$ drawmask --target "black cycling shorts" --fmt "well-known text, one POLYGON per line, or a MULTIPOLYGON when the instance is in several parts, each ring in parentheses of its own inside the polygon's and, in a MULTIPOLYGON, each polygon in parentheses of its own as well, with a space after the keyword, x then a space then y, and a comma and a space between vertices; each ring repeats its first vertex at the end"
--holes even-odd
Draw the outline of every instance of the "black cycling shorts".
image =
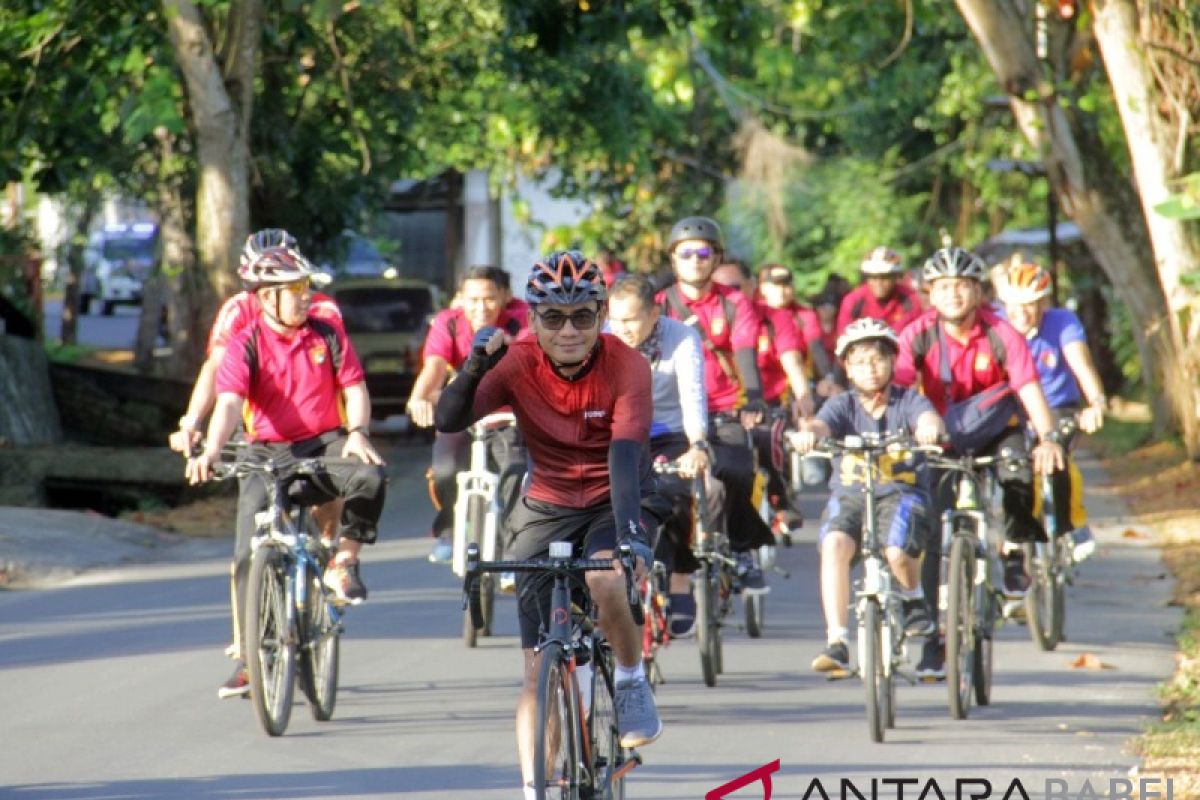
MULTIPOLYGON (((523 496, 508 519, 513 540, 505 555, 506 559, 525 560, 548 557, 550 543, 569 540, 574 546, 574 557, 590 558, 599 552, 616 549, 617 535, 611 504, 606 501, 583 509, 568 508, 523 496)), ((533 573, 517 573, 518 609, 522 648, 531 649, 537 645, 543 621, 549 618, 553 581, 546 576, 533 573)), ((660 523, 658 507, 662 502, 656 495, 642 498, 642 524, 645 531, 653 531, 660 523)))

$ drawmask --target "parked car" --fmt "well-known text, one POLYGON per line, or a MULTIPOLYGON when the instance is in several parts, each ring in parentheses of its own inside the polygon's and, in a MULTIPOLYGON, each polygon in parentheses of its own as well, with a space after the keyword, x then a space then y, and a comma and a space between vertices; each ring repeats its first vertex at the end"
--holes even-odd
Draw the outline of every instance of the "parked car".
POLYGON ((338 278, 326 291, 334 297, 341 311, 347 332, 364 368, 374 416, 380 418, 403 413, 421 362, 421 351, 430 320, 440 307, 439 289, 431 284, 415 278, 338 278))
POLYGON ((102 315, 111 315, 118 304, 140 305, 142 298, 144 281, 152 272, 158 257, 158 227, 151 223, 130 224, 110 225, 92 236, 85 254, 85 266, 82 278, 81 309, 86 314, 94 301, 98 301, 102 315))

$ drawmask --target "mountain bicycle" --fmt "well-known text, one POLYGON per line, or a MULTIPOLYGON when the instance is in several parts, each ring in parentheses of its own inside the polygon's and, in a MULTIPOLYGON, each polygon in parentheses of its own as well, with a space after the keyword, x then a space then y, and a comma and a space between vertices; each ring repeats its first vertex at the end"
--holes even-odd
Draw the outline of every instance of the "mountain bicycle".
POLYGON ((988 514, 994 485, 990 468, 996 457, 967 455, 958 456, 930 456, 929 465, 948 472, 942 479, 955 478, 955 508, 943 511, 941 518, 942 555, 942 586, 940 594, 945 602, 946 677, 951 715, 956 719, 967 718, 972 697, 980 706, 989 704, 992 684, 994 631, 1001 619, 1001 600, 993 576, 998 568, 996 555, 989 542, 988 514))
POLYGON ((863 480, 860 484, 864 499, 863 525, 861 550, 862 576, 855 584, 853 607, 856 611, 859 672, 866 690, 866 709, 869 734, 873 742, 883 742, 886 728, 894 728, 896 711, 895 684, 897 675, 915 683, 913 677, 903 674, 908 662, 902 595, 894 588, 895 581, 886 556, 886 543, 877 527, 876 497, 875 490, 881 471, 880 460, 886 454, 897 451, 940 453, 940 448, 919 446, 908 436, 863 434, 819 442, 812 455, 831 459, 838 455, 855 458, 861 462, 863 480))
MULTIPOLYGON (((1041 517, 1047 538, 1046 542, 1027 542, 1022 545, 1030 573, 1031 583, 1024 602, 1026 621, 1032 638, 1041 650, 1052 651, 1065 639, 1066 603, 1066 586, 1074 582, 1074 561, 1072 544, 1068 533, 1058 531, 1052 474, 1048 472, 1040 475, 1041 517)), ((1057 429, 1063 442, 1069 442, 1078 429, 1077 416, 1060 419, 1057 429)))
POLYGON ((315 721, 331 720, 337 696, 342 614, 332 591, 324 586, 323 577, 328 555, 319 538, 309 534, 306 506, 291 504, 285 487, 293 481, 322 474, 326 465, 345 460, 326 457, 301 459, 288 455, 257 461, 220 462, 214 465, 214 477, 224 479, 258 475, 266 480, 268 508, 256 515, 257 531, 251 543, 252 551, 247 590, 244 641, 250 685, 250 697, 259 723, 269 736, 283 735, 290 720, 295 683, 299 681, 315 721))
MULTIPOLYGON (((626 774, 641 763, 641 756, 620 745, 614 702, 614 656, 602 632, 595 624, 584 578, 585 572, 613 570, 613 559, 576 559, 570 542, 554 542, 549 545, 549 556, 544 559, 482 562, 478 545, 468 544, 464 588, 466 609, 477 626, 483 623, 480 580, 484 574, 500 572, 525 572, 538 576, 526 590, 534 594, 544 581, 552 582, 550 613, 542 628, 536 651, 541 657, 537 686, 534 783, 537 800, 624 800, 626 774)), ((636 624, 643 624, 641 599, 634 581, 634 556, 628 544, 619 545, 616 557, 623 566, 628 602, 636 624)))
MULTIPOLYGON (((499 540, 499 530, 503 509, 499 490, 502 476, 489 468, 488 439, 495 433, 516 424, 512 412, 497 412, 479 419, 467 429, 471 438, 469 468, 456 476, 458 492, 454 508, 454 523, 452 537, 453 551, 451 565, 453 573, 460 578, 466 574, 466 547, 471 543, 479 544, 484 560, 494 560, 499 557, 502 546, 499 540)), ((493 575, 486 574, 481 579, 481 604, 483 615, 483 625, 477 629, 464 611, 462 635, 466 647, 475 647, 478 635, 491 636, 497 581, 493 575)))

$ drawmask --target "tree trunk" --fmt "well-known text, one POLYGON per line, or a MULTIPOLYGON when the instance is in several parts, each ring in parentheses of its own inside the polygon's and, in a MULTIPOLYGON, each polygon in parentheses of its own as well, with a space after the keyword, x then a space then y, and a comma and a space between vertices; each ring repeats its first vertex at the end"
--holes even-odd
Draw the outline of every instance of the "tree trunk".
POLYGON ((1134 318, 1142 323, 1133 330, 1141 358, 1142 374, 1155 409, 1155 421, 1161 423, 1169 413, 1186 405, 1176 381, 1162 381, 1163 368, 1179 362, 1181 353, 1174 336, 1164 288, 1147 255, 1151 252, 1146 222, 1133 189, 1099 147, 1099 140, 1073 121, 1057 101, 1051 81, 1046 80, 1027 32, 1027 25, 1011 0, 956 0, 961 11, 1007 95, 1018 126, 1040 154, 1063 211, 1079 226, 1084 240, 1134 318))
MULTIPOLYGON (((229 35, 219 56, 215 51, 197 5, 189 0, 163 0, 172 46, 186 84, 191 123, 195 134, 199 172, 196 196, 195 275, 179 282, 183 292, 199 292, 187 300, 187 317, 212 322, 218 298, 232 293, 236 287, 237 256, 249 230, 249 127, 253 96, 253 79, 261 22, 260 0, 232 0, 225 23, 229 35)), ((189 363, 203 350, 203 338, 194 335, 187 343, 189 363)))
POLYGON ((88 233, 100 202, 100 196, 94 192, 89 192, 83 202, 80 216, 76 221, 68 243, 66 257, 68 268, 64 283, 64 292, 60 331, 60 339, 63 345, 77 345, 78 318, 80 314, 86 314, 89 309, 81 304, 82 280, 85 264, 84 252, 88 241, 88 233))

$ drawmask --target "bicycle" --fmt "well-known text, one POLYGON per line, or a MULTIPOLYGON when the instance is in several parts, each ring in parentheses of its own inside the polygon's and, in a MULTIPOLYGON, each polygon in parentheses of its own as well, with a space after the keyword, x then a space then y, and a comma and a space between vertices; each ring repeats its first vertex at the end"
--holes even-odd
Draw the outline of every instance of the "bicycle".
POLYGON ((989 543, 988 511, 993 490, 991 467, 996 457, 967 455, 958 456, 930 456, 929 465, 956 474, 955 505, 941 514, 942 568, 941 596, 945 602, 946 677, 951 715, 956 719, 966 719, 972 696, 979 706, 989 705, 992 685, 994 631, 1000 621, 1000 596, 992 577, 997 568, 995 553, 989 543))
MULTIPOLYGON (((468 545, 464 584, 465 608, 476 625, 483 624, 479 578, 491 572, 531 572, 553 582, 548 626, 544 623, 535 652, 541 655, 537 686, 534 785, 538 800, 556 797, 565 800, 624 800, 624 780, 629 771, 642 763, 640 755, 620 745, 614 702, 614 658, 609 644, 594 623, 583 577, 587 571, 613 570, 613 559, 575 559, 571 542, 553 542, 545 559, 482 562, 477 544, 468 545), (589 685, 580 686, 580 674, 591 665, 589 685)), ((628 603, 636 624, 643 624, 640 596, 633 582, 634 558, 630 545, 622 544, 616 552, 625 574, 628 603)))
POLYGON ((220 462, 214 465, 214 477, 222 479, 259 475, 266 479, 268 507, 256 515, 257 531, 251 543, 252 554, 247 586, 244 640, 253 707, 259 723, 269 736, 282 736, 290 720, 295 684, 299 681, 315 721, 331 720, 337 696, 342 614, 331 591, 324 586, 323 578, 327 554, 319 539, 308 532, 306 507, 290 505, 285 487, 294 480, 319 475, 327 465, 342 459, 322 458, 297 459, 288 455, 259 461, 220 462))
MULTIPOLYGON (((474 543, 479 545, 485 559, 492 560, 497 558, 502 547, 499 541, 499 524, 503 511, 499 491, 502 475, 489 470, 488 437, 495 432, 516 424, 515 416, 510 412, 497 412, 481 418, 467 429, 471 439, 469 468, 456 476, 458 492, 454 508, 452 572, 460 578, 465 575, 467 544, 474 543)), ((485 576, 481 588, 481 600, 485 624, 478 629, 474 626, 468 614, 464 612, 462 633, 464 644, 470 648, 476 647, 478 635, 490 636, 494 614, 496 582, 491 574, 485 576)))
POLYGON ((861 490, 864 496, 863 528, 861 550, 862 578, 856 582, 853 607, 856 611, 859 669, 866 691, 866 709, 869 734, 873 742, 883 742, 886 729, 895 727, 895 678, 899 675, 914 683, 914 679, 903 672, 908 663, 902 596, 893 588, 895 579, 888 564, 885 547, 877 528, 875 486, 882 456, 897 449, 927 453, 941 453, 941 448, 920 446, 906 436, 862 434, 843 437, 842 441, 824 440, 811 455, 831 459, 837 455, 854 457, 863 461, 861 490))
MULTIPOLYGON (((1027 542, 1022 545, 1030 573, 1031 582, 1024 604, 1027 624, 1034 642, 1041 650, 1052 651, 1065 639, 1066 603, 1066 586, 1074 582, 1074 564, 1073 549, 1069 540, 1064 542, 1058 531, 1052 473, 1042 473, 1040 481, 1041 515, 1047 538, 1046 542, 1027 542)), ((1063 442, 1069 442, 1078 429, 1077 416, 1061 419, 1057 429, 1063 442)))

